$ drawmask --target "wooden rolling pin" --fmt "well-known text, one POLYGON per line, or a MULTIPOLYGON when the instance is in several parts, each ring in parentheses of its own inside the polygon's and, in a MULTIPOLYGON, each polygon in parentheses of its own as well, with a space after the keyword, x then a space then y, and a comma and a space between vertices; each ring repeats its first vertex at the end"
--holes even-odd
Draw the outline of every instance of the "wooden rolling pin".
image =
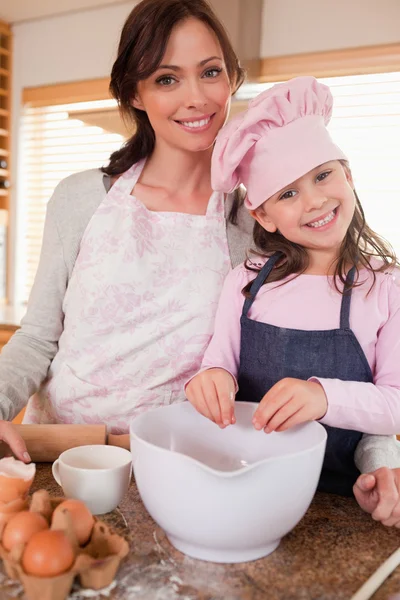
POLYGON ((33 462, 52 462, 57 459, 62 452, 70 448, 83 445, 102 444, 106 444, 106 425, 58 424, 21 424, 14 426, 25 441, 28 451, 33 462))
POLYGON ((109 433, 107 439, 107 443, 110 445, 118 446, 124 448, 128 450, 130 450, 130 438, 129 434, 113 434, 109 433))

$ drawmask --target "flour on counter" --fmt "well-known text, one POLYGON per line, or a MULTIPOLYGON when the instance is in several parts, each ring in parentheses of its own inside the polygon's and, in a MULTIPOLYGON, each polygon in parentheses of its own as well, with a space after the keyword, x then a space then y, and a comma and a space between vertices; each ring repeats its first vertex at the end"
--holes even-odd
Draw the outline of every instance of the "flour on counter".
POLYGON ((117 507, 115 510, 115 511, 122 517, 124 524, 127 529, 129 529, 128 526, 128 524, 124 515, 117 507))
POLYGON ((21 583, 15 580, 9 579, 5 574, 0 572, 0 585, 4 590, 6 595, 0 597, 5 600, 14 598, 18 598, 19 596, 23 594, 23 587, 21 583))
POLYGON ((195 590, 192 591, 190 587, 186 586, 177 573, 177 566, 176 562, 161 545, 158 539, 156 531, 153 531, 153 537, 155 545, 153 551, 146 555, 142 556, 138 556, 138 560, 137 564, 123 564, 119 572, 117 579, 117 588, 115 591, 115 598, 123 598, 123 600, 164 600, 197 600, 198 596, 195 590))
MULTIPOLYGON (((161 555, 163 554, 163 555, 167 554, 166 550, 161 546, 158 540, 157 535, 155 530, 153 533, 153 538, 156 544, 155 550, 161 555)), ((170 556, 169 555, 167 561, 171 563, 176 566, 176 561, 170 556)), ((166 560, 162 559, 161 560, 161 564, 164 564, 166 560)))
POLYGON ((87 588, 87 589, 82 588, 75 583, 72 589, 72 593, 68 596, 68 600, 79 600, 89 598, 94 598, 98 599, 110 597, 110 592, 118 586, 115 580, 109 586, 96 590, 91 589, 87 588))
MULTIPOLYGON (((122 563, 114 582, 109 586, 100 590, 81 589, 76 583, 67 600, 102 600, 106 598, 121 600, 198 600, 200 590, 184 582, 178 574, 179 567, 173 557, 169 555, 168 549, 162 547, 157 536, 157 532, 153 531, 154 546, 148 554, 135 556, 135 560, 128 563, 122 563)), ((211 600, 215 597, 206 592, 200 593, 201 600, 211 600)))

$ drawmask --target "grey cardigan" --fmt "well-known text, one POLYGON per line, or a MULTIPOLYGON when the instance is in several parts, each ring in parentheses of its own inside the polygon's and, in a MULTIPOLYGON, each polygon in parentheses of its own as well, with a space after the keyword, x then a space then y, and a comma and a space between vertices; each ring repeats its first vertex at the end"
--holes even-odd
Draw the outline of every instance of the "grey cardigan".
MULTIPOLYGON (((26 314, 19 329, 4 348, 0 357, 0 419, 11 420, 26 404, 30 396, 37 391, 46 377, 50 365, 58 350, 58 341, 63 330, 64 313, 63 304, 65 294, 79 250, 82 236, 92 216, 105 197, 111 181, 97 169, 75 174, 61 181, 55 190, 48 204, 44 229, 43 241, 38 270, 29 300, 26 314)), ((364 436, 357 449, 356 464, 363 473, 382 466, 400 466, 400 453, 395 438, 383 436, 364 436)), ((232 267, 242 262, 252 241, 253 220, 242 206, 239 210, 236 226, 227 220, 227 235, 232 267)), ((234 196, 229 195, 226 202, 226 216, 230 211, 234 196)))

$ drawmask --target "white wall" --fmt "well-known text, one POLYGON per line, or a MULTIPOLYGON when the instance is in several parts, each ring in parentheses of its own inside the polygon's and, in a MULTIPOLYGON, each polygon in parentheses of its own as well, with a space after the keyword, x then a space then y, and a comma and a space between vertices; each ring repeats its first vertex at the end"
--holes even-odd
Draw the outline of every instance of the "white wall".
POLYGON ((56 0, 37 0, 33 1, 25 0, 0 0, 0 18, 9 23, 13 23, 44 18, 50 15, 64 14, 112 4, 121 3, 121 0, 56 0))
MULTIPOLYGON (((107 77, 110 73, 111 67, 116 54, 120 31, 127 16, 136 3, 132 0, 125 3, 72 14, 25 22, 13 26, 14 41, 13 46, 13 88, 12 92, 13 102, 12 112, 13 116, 13 142, 12 151, 14 157, 18 155, 18 139, 21 105, 21 96, 23 88, 107 77)), ((14 167, 17 161, 13 160, 14 167)))
POLYGON ((400 42, 400 0, 264 0, 261 51, 263 57, 276 56, 300 53, 400 42))

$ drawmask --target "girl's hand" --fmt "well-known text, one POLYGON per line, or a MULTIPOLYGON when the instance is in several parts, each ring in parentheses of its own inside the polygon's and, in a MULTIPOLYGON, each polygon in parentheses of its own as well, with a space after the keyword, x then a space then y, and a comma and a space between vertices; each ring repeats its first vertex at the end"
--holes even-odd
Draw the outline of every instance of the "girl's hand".
POLYGON ((2 456, 10 455, 10 451, 20 460, 26 463, 32 461, 29 455, 24 441, 11 422, 5 421, 0 421, 0 440, 8 446, 8 448, 1 452, 2 456))
POLYGON ((385 466, 371 473, 360 475, 355 484, 353 490, 356 499, 361 508, 366 512, 370 513, 373 519, 380 522, 386 526, 392 526, 400 528, 400 468, 390 469, 385 466))
POLYGON ((274 431, 283 431, 301 423, 322 418, 326 413, 328 406, 327 399, 323 387, 317 382, 305 381, 293 378, 284 378, 273 386, 262 399, 253 417, 253 424, 255 428, 259 430, 263 429, 267 433, 274 431))
POLYGON ((200 373, 193 378, 186 387, 186 396, 199 413, 213 421, 223 429, 228 425, 236 422, 234 414, 235 383, 233 378, 227 370, 220 368, 211 368, 200 373))

